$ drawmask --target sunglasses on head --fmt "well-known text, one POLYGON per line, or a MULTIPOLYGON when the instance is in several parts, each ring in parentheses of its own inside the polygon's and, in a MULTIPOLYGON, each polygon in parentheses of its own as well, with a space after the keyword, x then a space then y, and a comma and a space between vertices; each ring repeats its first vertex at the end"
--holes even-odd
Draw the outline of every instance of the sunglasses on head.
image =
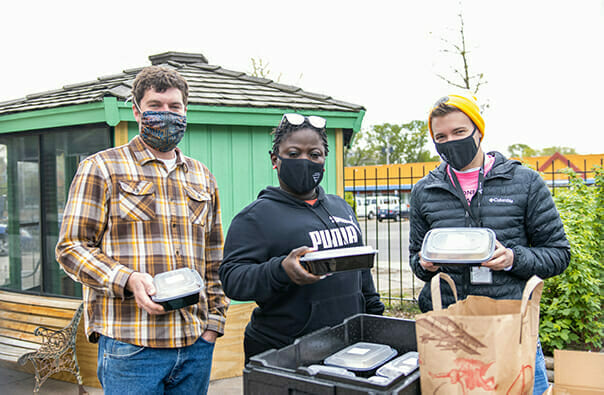
POLYGON ((301 114, 295 113, 285 113, 280 123, 281 125, 285 121, 292 125, 297 126, 302 125, 306 119, 308 123, 315 128, 320 129, 325 128, 326 124, 326 119, 318 116, 305 116, 301 114))

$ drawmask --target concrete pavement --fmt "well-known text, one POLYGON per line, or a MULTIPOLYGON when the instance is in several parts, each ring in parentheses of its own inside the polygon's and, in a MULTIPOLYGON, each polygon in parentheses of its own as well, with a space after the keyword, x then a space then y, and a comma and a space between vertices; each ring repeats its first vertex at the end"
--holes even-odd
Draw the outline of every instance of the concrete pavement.
MULTIPOLYGON (((9 365, 0 365, 0 394, 13 395, 19 395, 32 394, 35 382, 35 378, 33 374, 12 369, 9 365)), ((241 376, 238 377, 212 381, 207 394, 226 395, 239 395, 243 394, 243 380, 241 376)), ((73 383, 51 379, 49 379, 42 385, 39 393, 42 395, 59 395, 78 394, 78 385, 73 383)), ((91 395, 103 395, 102 389, 85 386, 85 390, 91 395)))

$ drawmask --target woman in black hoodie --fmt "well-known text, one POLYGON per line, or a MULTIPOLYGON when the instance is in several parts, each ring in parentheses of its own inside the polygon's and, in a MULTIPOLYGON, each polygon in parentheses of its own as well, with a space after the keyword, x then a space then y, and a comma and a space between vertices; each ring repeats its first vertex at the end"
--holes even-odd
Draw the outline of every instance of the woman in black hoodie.
POLYGON ((320 277, 310 273, 300 264, 299 257, 310 251, 363 245, 361 231, 352 208, 341 197, 326 194, 319 184, 323 176, 325 159, 328 149, 324 118, 313 116, 306 117, 300 114, 285 114, 274 133, 272 150, 270 154, 273 167, 278 172, 279 188, 270 186, 263 190, 255 201, 241 211, 232 221, 225 241, 223 262, 218 271, 227 297, 238 300, 253 300, 258 304, 245 331, 244 345, 246 361, 252 356, 272 348, 280 348, 292 343, 297 338, 320 328, 341 323, 345 318, 358 313, 383 314, 384 307, 376 290, 369 270, 340 272, 320 277))

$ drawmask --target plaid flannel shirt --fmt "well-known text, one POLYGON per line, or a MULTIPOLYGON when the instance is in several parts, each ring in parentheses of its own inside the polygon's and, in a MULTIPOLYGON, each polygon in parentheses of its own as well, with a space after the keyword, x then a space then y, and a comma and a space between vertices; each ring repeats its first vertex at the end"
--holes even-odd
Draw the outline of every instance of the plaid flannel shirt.
POLYGON ((223 237, 218 190, 215 178, 203 164, 185 156, 177 149, 176 167, 168 174, 167 167, 147 150, 138 135, 130 143, 94 154, 82 161, 72 182, 62 221, 61 231, 56 249, 57 260, 70 277, 83 284, 84 294, 86 333, 91 341, 96 341, 99 334, 139 346, 175 348, 193 344, 206 329, 223 334, 228 301, 223 292, 217 270, 222 260, 223 237), (151 315, 137 306, 132 294, 125 289, 130 274, 134 271, 147 273, 151 275, 184 267, 193 268, 199 272, 205 283, 205 290, 201 293, 199 303, 161 315, 151 315))

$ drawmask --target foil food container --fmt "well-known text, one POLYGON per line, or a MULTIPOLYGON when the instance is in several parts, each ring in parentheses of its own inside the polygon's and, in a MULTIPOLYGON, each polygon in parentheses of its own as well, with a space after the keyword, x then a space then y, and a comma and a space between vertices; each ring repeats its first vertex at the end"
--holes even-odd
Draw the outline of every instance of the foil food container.
POLYGON ((197 303, 198 303, 200 292, 204 289, 204 284, 202 279, 198 272, 189 268, 182 268, 154 275, 153 282, 157 293, 151 297, 154 302, 162 305, 166 311, 178 309, 197 303))
POLYGON ((411 351, 413 352, 408 352, 388 362, 379 368, 376 373, 379 376, 385 377, 390 379, 394 379, 402 375, 407 376, 416 370, 419 366, 419 356, 418 352, 411 351))
POLYGON ((325 365, 341 367, 353 371, 370 371, 378 367, 393 358, 398 353, 395 349, 387 345, 367 342, 357 342, 331 355, 324 360, 325 365))
POLYGON ((422 244, 421 255, 424 260, 438 264, 472 264, 476 265, 488 261, 493 255, 495 248, 496 235, 491 229, 485 228, 470 228, 452 227, 450 228, 440 228, 432 229, 426 233, 422 244))
POLYGON ((342 375, 340 376, 357 377, 354 373, 346 369, 339 367, 333 366, 329 366, 314 364, 307 367, 308 370, 311 375, 317 375, 318 373, 331 374, 342 375))
POLYGON ((311 252, 306 254, 299 259, 301 263, 311 274, 320 275, 335 272, 372 268, 377 251, 370 246, 360 246, 358 247, 353 247, 333 249, 311 252))

